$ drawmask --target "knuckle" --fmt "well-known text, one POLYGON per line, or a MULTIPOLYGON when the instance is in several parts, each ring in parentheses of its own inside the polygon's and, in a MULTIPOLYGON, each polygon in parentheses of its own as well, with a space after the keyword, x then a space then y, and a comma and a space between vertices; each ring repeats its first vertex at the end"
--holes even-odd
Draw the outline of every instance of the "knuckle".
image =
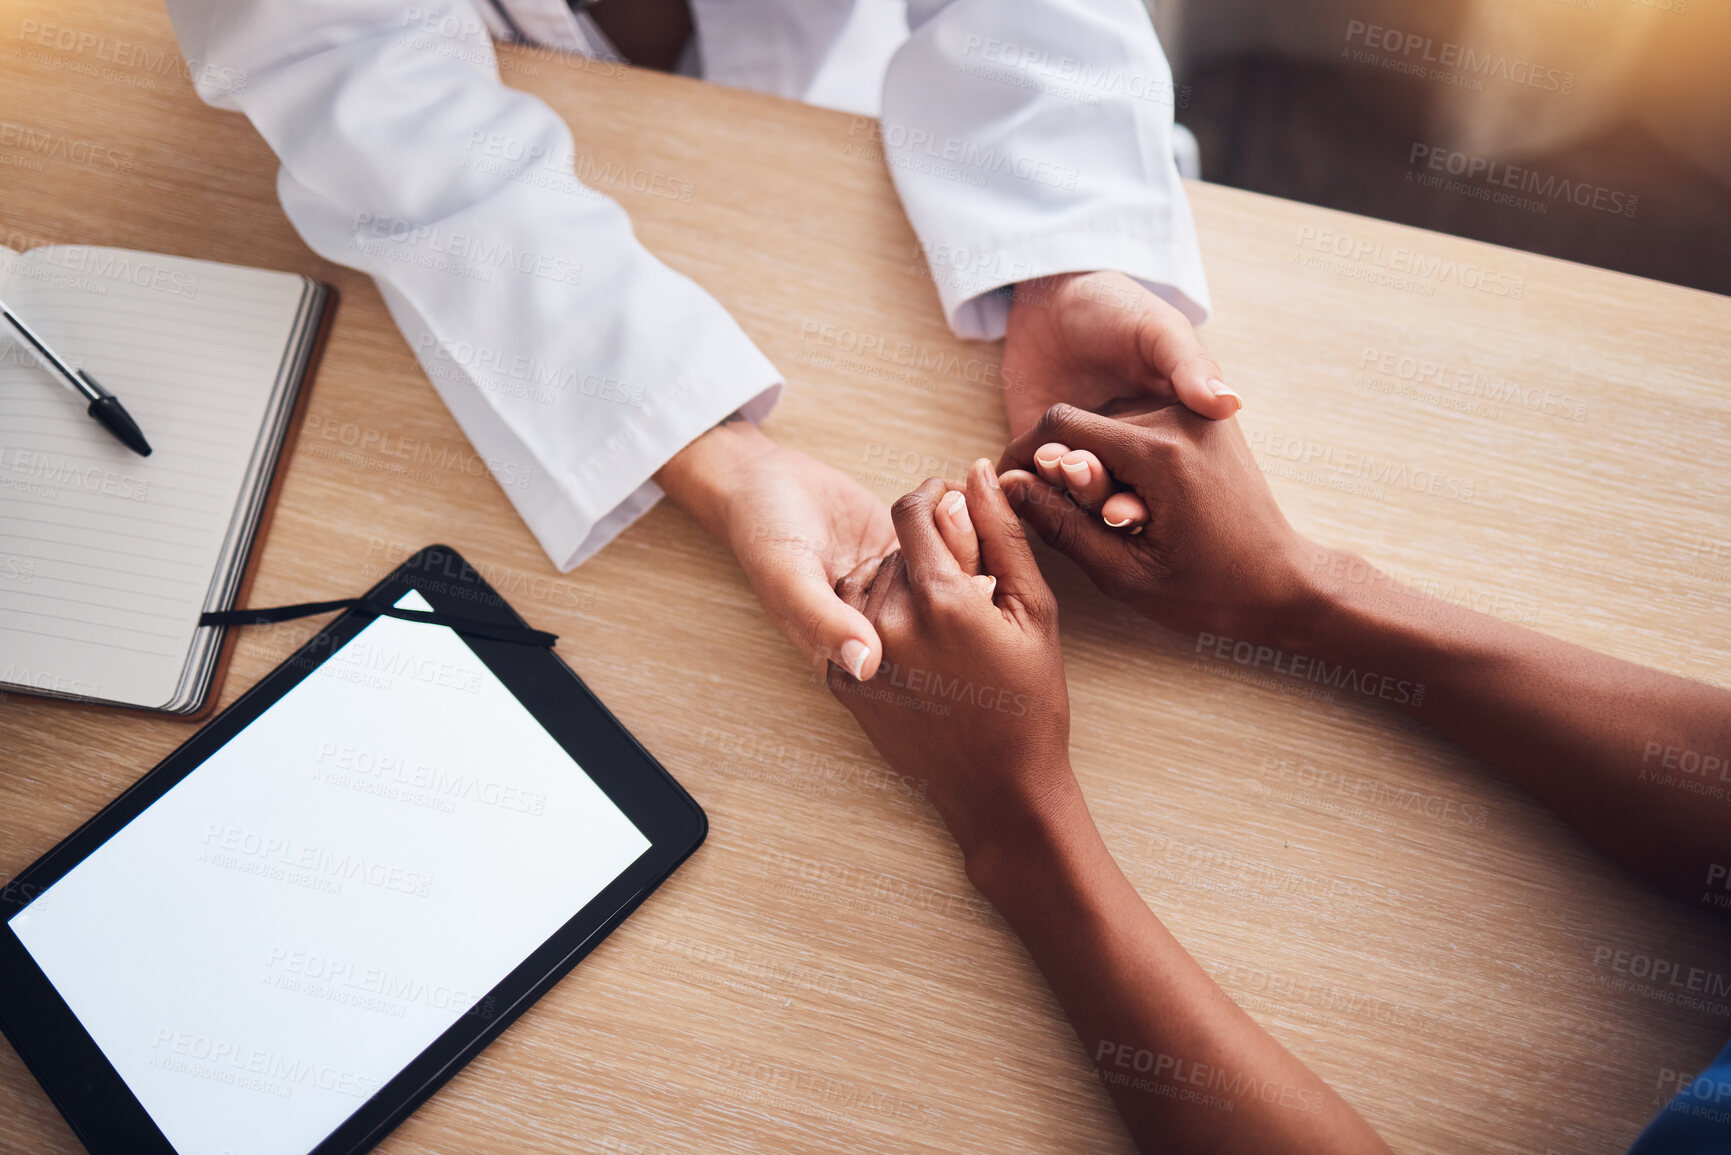
POLYGON ((916 489, 896 499, 891 508, 892 516, 897 519, 903 519, 915 516, 927 505, 928 501, 921 489, 916 489))
POLYGON ((1164 460, 1170 460, 1182 451, 1184 444, 1182 431, 1175 416, 1163 415, 1158 426, 1145 430, 1141 439, 1143 451, 1151 456, 1164 460))
POLYGON ((1077 411, 1073 405, 1061 401, 1050 406, 1042 417, 1039 426, 1040 431, 1044 434, 1058 433, 1070 427, 1074 422, 1077 411))
POLYGON ((911 638, 917 639, 921 633, 916 616, 921 609, 913 598, 907 602, 893 601, 885 604, 873 625, 882 641, 886 661, 891 660, 892 653, 899 653, 904 642, 911 638))
POLYGON ((904 568, 909 585, 916 591, 923 593, 932 587, 934 583, 941 579, 942 572, 934 566, 910 559, 904 562, 904 568))
POLYGON ((813 607, 807 607, 802 609, 791 623, 790 635, 796 639, 797 647, 809 658, 817 658, 823 654, 822 644, 825 624, 822 613, 813 607))
POLYGON ((960 572, 943 572, 932 577, 925 587, 929 602, 940 609, 947 609, 962 605, 962 600, 972 589, 972 580, 960 572))
POLYGON ((1209 377, 1217 377, 1221 375, 1220 368, 1213 358, 1201 347, 1199 342, 1195 342, 1191 350, 1183 359, 1182 370, 1198 376, 1209 377))
MULTIPOLYGON (((1020 520, 1014 510, 1006 508, 982 520, 995 536, 1001 539, 1013 540, 1018 537, 1024 537, 1020 520)), ((973 552, 980 555, 978 541, 973 552)))
POLYGON ((1079 539, 1076 519, 1069 516, 1059 516, 1050 521, 1047 532, 1042 535, 1048 544, 1060 552, 1068 554, 1072 551, 1079 539))

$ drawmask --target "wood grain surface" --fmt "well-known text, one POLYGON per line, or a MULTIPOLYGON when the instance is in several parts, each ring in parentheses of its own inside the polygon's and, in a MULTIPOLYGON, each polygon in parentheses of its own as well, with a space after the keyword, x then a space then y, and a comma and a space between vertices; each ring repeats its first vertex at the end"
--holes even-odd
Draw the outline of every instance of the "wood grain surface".
MULTIPOLYGON (((555 572, 432 390, 367 279, 311 255, 275 203, 273 156, 244 120, 197 102, 157 6, 6 0, 0 6, 0 241, 108 244, 303 272, 338 285, 342 301, 251 593, 259 605, 352 595, 426 543, 453 543, 536 625, 561 634, 559 651, 711 814, 709 843, 620 930, 381 1146, 387 1152, 1124 1151, 1130 1143, 1054 1001, 1005 925, 972 890, 918 783, 893 775, 763 616, 728 553, 666 502, 572 575, 555 572)), ((1141 892, 1222 985, 1363 1112, 1400 1152, 1621 1152, 1663 1099, 1666 1072, 1693 1073, 1731 1034, 1731 936, 1715 916, 1655 896, 1483 765, 1413 725, 1357 701, 1307 699, 1106 603, 1066 560, 1041 553, 1062 602, 1077 771, 1110 843, 1141 892), (1706 997, 1683 998, 1650 973, 1705 973, 1706 997)), ((1304 533, 1353 548, 1440 596, 1677 674, 1731 684, 1731 299, 1198 183, 1190 187, 1217 309, 1204 337, 1248 402, 1241 419, 1288 515, 1304 533)), ((998 347, 953 339, 868 121, 739 91, 525 50, 505 51, 505 81, 543 96, 577 128, 579 172, 625 204, 649 248, 712 291, 790 378, 770 431, 855 476, 886 499, 1002 446, 998 347)), ((26 867, 189 735, 184 721, 12 696, 0 703, 0 876, 26 867)), ((0 1048, 0 1151, 67 1152, 78 1144, 11 1048, 0 1048)), ((318 627, 304 623, 248 631, 222 691, 230 701, 318 627)))

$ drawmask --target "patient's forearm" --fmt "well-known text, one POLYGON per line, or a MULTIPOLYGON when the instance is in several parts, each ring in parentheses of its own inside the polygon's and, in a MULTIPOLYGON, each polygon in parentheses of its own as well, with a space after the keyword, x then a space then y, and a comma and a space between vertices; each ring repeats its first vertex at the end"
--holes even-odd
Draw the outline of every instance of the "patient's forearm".
POLYGON ((1710 883, 1723 890, 1731 853, 1731 692, 1622 661, 1430 598, 1388 579, 1351 554, 1330 551, 1317 565, 1318 590, 1312 612, 1292 616, 1279 644, 1296 654, 1349 668, 1359 692, 1373 673, 1375 695, 1411 713, 1523 784, 1609 854, 1673 892, 1696 900, 1710 883))
POLYGON ((1387 1148, 1352 1108, 1231 1001, 1167 931, 1123 875, 1100 838, 1078 790, 1030 829, 968 854, 969 875, 1022 939, 1074 1025, 1085 1051, 1141 1150, 1168 1152, 1386 1152, 1387 1148))

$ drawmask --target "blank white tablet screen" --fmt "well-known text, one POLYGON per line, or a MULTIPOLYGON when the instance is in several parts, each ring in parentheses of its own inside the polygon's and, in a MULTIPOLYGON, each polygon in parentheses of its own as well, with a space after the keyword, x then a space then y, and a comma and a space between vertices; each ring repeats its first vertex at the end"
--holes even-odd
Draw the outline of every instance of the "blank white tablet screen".
MULTIPOLYGON (((182 1155, 301 1155, 313 1148, 641 855, 651 844, 463 642, 445 628, 379 617, 221 749, 8 923, 167 1138, 182 1155)), ((430 609, 413 591, 397 604, 430 609)))

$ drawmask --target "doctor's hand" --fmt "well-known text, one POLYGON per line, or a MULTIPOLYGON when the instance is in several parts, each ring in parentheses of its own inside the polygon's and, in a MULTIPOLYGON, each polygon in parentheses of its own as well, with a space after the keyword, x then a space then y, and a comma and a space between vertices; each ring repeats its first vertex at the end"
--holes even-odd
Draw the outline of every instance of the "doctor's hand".
POLYGON ((1000 462, 1003 486, 1015 510, 1046 542, 1078 563, 1101 590, 1170 629, 1249 637, 1274 636, 1312 598, 1317 547, 1292 529, 1279 509, 1236 421, 1209 421, 1171 403, 1102 416, 1067 405, 1053 406, 1033 428, 1008 445, 1000 462), (1144 533, 1134 537, 1111 531, 1065 492, 1037 474, 1037 456, 1051 443, 1090 453, 1116 481, 1143 500, 1151 514, 1144 533))
POLYGON ((733 550, 768 616, 817 670, 834 661, 856 678, 869 678, 877 671, 882 649, 877 632, 859 609, 845 603, 834 591, 834 582, 866 559, 877 559, 895 549, 896 539, 887 504, 845 474, 798 451, 779 446, 750 422, 736 419, 709 430, 674 457, 655 477, 670 497, 733 550))
POLYGON ((929 795, 968 859, 999 846, 1019 845, 1024 834, 1087 814, 1068 762, 1069 707, 1058 637, 1056 604, 990 463, 981 460, 969 471, 964 493, 975 542, 966 542, 940 527, 940 503, 951 490, 941 479, 930 479, 895 504, 893 518, 902 549, 878 563, 869 560, 837 583, 839 597, 869 618, 884 641, 884 660, 876 678, 861 684, 832 668, 828 685, 897 772, 927 780, 929 795), (957 561, 956 549, 977 545, 979 576, 957 561))
POLYGON ((1008 319, 1002 367, 1007 417, 1012 438, 1027 432, 1052 404, 1063 402, 1096 412, 1118 397, 1179 402, 1201 416, 1222 421, 1241 409, 1241 398, 1225 385, 1219 364, 1203 348, 1189 320, 1179 310, 1130 277, 1113 271, 1057 275, 1019 283, 1008 319))

